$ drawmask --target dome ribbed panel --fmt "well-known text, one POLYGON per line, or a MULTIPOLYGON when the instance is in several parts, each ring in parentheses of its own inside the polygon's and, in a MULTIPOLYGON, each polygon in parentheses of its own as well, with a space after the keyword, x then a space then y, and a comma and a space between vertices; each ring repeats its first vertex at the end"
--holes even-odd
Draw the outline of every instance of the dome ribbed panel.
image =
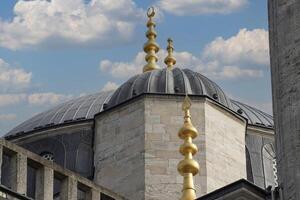
POLYGON ((215 88, 212 85, 209 79, 199 73, 196 73, 199 78, 201 79, 202 83, 203 84, 206 91, 206 94, 205 95, 212 97, 213 97, 213 96, 216 92, 215 88))
POLYGON ((190 81, 183 70, 180 70, 182 74, 184 81, 185 94, 192 94, 191 86, 190 81))
POLYGON ((78 101, 74 102, 74 103, 64 114, 59 123, 61 123, 65 121, 73 120, 73 118, 76 112, 81 105, 85 102, 85 98, 83 98, 81 97, 78 101))
POLYGON ((109 101, 113 93, 112 91, 109 91, 105 92, 97 93, 97 97, 94 102, 92 102, 86 114, 86 119, 90 119, 94 117, 94 115, 102 111, 103 109, 103 105, 109 101))
POLYGON ((183 71, 184 71, 189 80, 192 92, 192 94, 204 94, 202 88, 202 83, 199 79, 194 72, 188 69, 184 69, 183 71))
POLYGON ((175 93, 174 88, 174 78, 172 70, 166 69, 166 93, 170 94, 174 94, 175 93))
POLYGON ((138 76, 138 77, 135 82, 134 89, 134 91, 136 94, 137 95, 141 94, 148 90, 148 83, 150 78, 151 72, 146 72, 142 74, 138 76))
POLYGON ((253 122, 250 116, 247 115, 247 112, 244 112, 243 110, 242 107, 240 107, 238 102, 231 100, 233 108, 234 111, 237 112, 239 111, 239 109, 243 111, 241 114, 240 112, 239 114, 248 119, 248 123, 253 124, 253 122))
POLYGON ((67 103, 66 104, 66 105, 59 110, 58 111, 56 114, 54 120, 53 118, 53 123, 55 124, 59 124, 66 113, 69 110, 74 106, 75 103, 76 105, 76 101, 74 100, 72 101, 71 101, 67 103))
MULTIPOLYGON (((42 120, 37 124, 37 127, 41 125, 43 125, 53 123, 51 120, 53 119, 53 116, 59 111, 56 109, 54 109, 48 112, 49 113, 44 113, 42 120)), ((33 128, 35 128, 34 126, 33 128)))
POLYGON ((174 89, 175 93, 180 94, 185 94, 185 82, 184 82, 185 80, 183 74, 183 73, 180 68, 175 68, 173 69, 174 85, 174 89))
POLYGON ((138 75, 135 76, 129 79, 126 83, 121 86, 121 88, 118 98, 119 99, 118 101, 119 103, 119 100, 123 101, 125 101, 131 98, 132 98, 133 94, 132 94, 135 82, 138 77, 138 75))
POLYGON ((118 103, 119 98, 118 98, 122 89, 122 87, 119 87, 113 94, 108 103, 110 105, 108 106, 115 105, 118 103))
POLYGON ((216 94, 218 98, 217 99, 213 99, 219 102, 229 108, 232 108, 231 102, 230 101, 225 94, 220 88, 217 84, 205 77, 188 69, 184 69, 183 71, 184 71, 189 80, 192 91, 192 94, 200 94, 209 96, 213 98, 213 95, 216 94))
MULTIPOLYGON (((273 126, 274 125, 273 122, 273 118, 272 116, 261 111, 255 108, 251 107, 253 111, 257 111, 255 112, 259 114, 263 117, 262 119, 263 123, 267 125, 273 126)), ((249 107, 251 106, 246 105, 249 107)))
POLYGON ((219 102, 224 105, 228 105, 226 106, 231 109, 233 108, 232 105, 232 104, 229 98, 227 98, 227 97, 221 88, 215 83, 211 81, 211 82, 213 85, 217 93, 218 99, 219 102))
POLYGON ((160 72, 158 76, 156 77, 158 78, 157 81, 157 87, 156 85, 157 89, 157 93, 166 93, 167 91, 167 82, 166 73, 166 69, 162 69, 164 70, 159 70, 160 72))
POLYGON ((96 100, 98 96, 96 95, 91 95, 87 97, 76 111, 75 116, 74 114, 73 119, 87 118, 86 117, 87 113, 93 102, 96 101, 96 100))
POLYGON ((257 114, 250 109, 244 106, 246 105, 242 104, 239 104, 239 106, 243 111, 244 112, 245 112, 248 117, 249 115, 250 120, 251 118, 252 123, 262 123, 261 119, 257 116, 257 114))
POLYGON ((147 92, 152 93, 164 93, 165 89, 165 83, 166 84, 164 80, 161 80, 162 75, 163 71, 164 70, 155 70, 151 71, 151 78, 149 79, 150 83, 149 81, 149 87, 147 92), (164 84, 164 85, 160 85, 160 83, 164 84))

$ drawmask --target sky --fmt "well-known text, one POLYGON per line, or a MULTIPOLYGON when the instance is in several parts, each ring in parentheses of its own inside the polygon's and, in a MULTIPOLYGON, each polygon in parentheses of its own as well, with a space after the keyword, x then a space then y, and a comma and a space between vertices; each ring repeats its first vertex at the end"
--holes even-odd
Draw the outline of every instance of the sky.
POLYGON ((163 63, 166 53, 167 38, 171 37, 174 41, 177 67, 188 68, 201 73, 217 83, 229 97, 241 101, 268 113, 272 113, 271 89, 269 59, 267 2, 260 0, 158 0, 152 1, 146 0, 8 0, 0 0, 0 135, 6 134, 11 129, 27 119, 58 104, 76 97, 83 95, 116 88, 135 74, 142 73, 142 69, 145 63, 144 58, 143 45, 146 41, 145 35, 146 27, 146 11, 148 7, 154 6, 156 10, 156 20, 157 41, 161 48, 159 54, 159 66, 166 67, 163 63))

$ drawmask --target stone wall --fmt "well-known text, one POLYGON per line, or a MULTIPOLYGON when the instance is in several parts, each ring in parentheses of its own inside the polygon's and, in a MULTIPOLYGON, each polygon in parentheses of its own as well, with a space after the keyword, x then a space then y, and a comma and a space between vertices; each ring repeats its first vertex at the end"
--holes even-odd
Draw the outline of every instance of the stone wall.
MULTIPOLYGON (((91 123, 82 123, 80 124, 69 125, 68 128, 50 128, 42 132, 42 134, 39 133, 33 134, 23 138, 16 138, 13 142, 30 151, 43 157, 46 154, 53 156, 53 161, 58 164, 65 168, 77 173, 87 178, 92 179, 93 177, 93 129, 91 123)), ((35 172, 32 168, 28 167, 28 172, 27 177, 28 181, 27 194, 29 197, 33 197, 34 193, 35 183, 35 172)), ((6 172, 10 170, 10 164, 4 155, 5 162, 2 167, 2 171, 7 175, 2 178, 2 184, 9 185, 11 181, 11 177, 6 172)), ((57 193, 58 188, 55 183, 54 193, 57 193)))
MULTIPOLYGON (((199 136, 193 142, 198 145, 199 151, 194 158, 200 163, 200 172, 195 178, 195 183, 198 197, 201 196, 242 178, 246 178, 245 138, 246 122, 216 105, 206 98, 198 98, 193 100, 191 112, 192 118, 192 122, 199 132, 199 136)), ((182 184, 183 178, 177 173, 177 164, 183 159, 178 150, 183 141, 179 139, 177 134, 179 129, 183 124, 183 114, 182 107, 183 97, 170 97, 148 97, 145 101, 145 126, 146 130, 145 133, 146 145, 145 154, 146 184, 145 199, 178 199, 181 194, 182 184)))
MULTIPOLYGON (((95 156, 95 182, 108 188, 129 199, 136 200, 144 199, 148 200, 157 199, 179 199, 181 192, 183 179, 177 171, 177 164, 184 158, 179 152, 179 146, 184 142, 178 138, 178 130, 183 125, 182 96, 145 95, 128 103, 101 114, 96 117, 95 156)), ((193 124, 199 130, 199 136, 193 141, 200 148, 195 158, 200 164, 200 173, 194 178, 198 197, 235 181, 246 177, 245 138, 246 122, 241 118, 228 111, 204 97, 194 97, 191 112, 193 124)))
POLYGON ((300 0, 269 0, 269 21, 271 68, 273 96, 273 106, 276 137, 277 155, 277 160, 279 176, 279 183, 282 187, 283 191, 283 199, 292 200, 300 200, 300 112, 300 28, 300 0))
POLYGON ((145 136, 144 132, 145 128, 144 111, 144 104, 143 100, 138 100, 124 106, 121 106, 114 110, 102 114, 96 117, 94 147, 95 154, 94 159, 95 171, 94 180, 97 184, 102 185, 131 200, 139 200, 144 199, 145 181, 144 155, 145 143, 145 136))
POLYGON ((66 200, 75 200, 80 199, 91 200, 108 199, 103 197, 109 197, 109 199, 121 200, 125 200, 124 198, 105 188, 97 185, 93 182, 75 173, 41 157, 19 146, 2 139, 0 141, 0 166, 1 183, 0 192, 1 196, 0 199, 24 199, 51 200, 55 199, 66 200), (28 178, 28 173, 30 169, 35 171, 35 187, 32 194, 28 194, 28 188, 33 183, 28 178), (3 171, 3 164, 8 160, 11 164, 9 170, 6 172, 3 171), (2 182, 4 176, 11 176, 10 185, 6 185, 2 182), (54 189, 56 181, 60 182, 59 187, 59 193, 55 193, 54 189))
POLYGON ((221 108, 206 100, 205 107, 205 141, 207 180, 207 193, 233 182, 242 178, 247 179, 246 165, 245 140, 246 122, 225 111, 221 108))
MULTIPOLYGON (((183 124, 182 97, 159 97, 161 98, 154 97, 152 98, 148 97, 145 101, 145 129, 146 127, 145 136, 146 141, 145 158, 145 165, 146 173, 145 177, 146 186, 145 199, 179 199, 181 194, 183 178, 179 174, 177 171, 177 164, 184 158, 179 152, 179 146, 184 142, 178 138, 178 131, 183 124)), ((206 184, 205 177, 206 173, 205 164, 205 151, 203 150, 205 145, 204 132, 205 128, 204 111, 204 98, 196 103, 193 101, 191 112, 193 124, 199 132, 199 136, 193 141, 201 151, 196 154, 195 158, 200 164, 200 173, 195 184, 198 195, 206 193, 206 184)))

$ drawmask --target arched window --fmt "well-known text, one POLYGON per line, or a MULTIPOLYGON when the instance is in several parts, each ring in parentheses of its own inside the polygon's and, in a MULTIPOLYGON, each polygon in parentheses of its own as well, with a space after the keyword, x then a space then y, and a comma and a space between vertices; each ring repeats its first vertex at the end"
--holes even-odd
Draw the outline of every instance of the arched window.
POLYGON ((40 156, 47 160, 52 161, 54 161, 54 157, 53 153, 45 151, 43 152, 39 155, 42 155, 40 156))
POLYGON ((61 140, 54 138, 44 138, 44 139, 33 141, 35 142, 27 143, 25 147, 25 148, 35 153, 48 160, 53 161, 58 164, 62 166, 63 167, 67 167, 65 166, 66 154, 66 150, 65 146, 62 142, 61 140))
POLYGON ((276 187, 278 186, 277 179, 277 175, 276 158, 275 149, 273 144, 271 143, 264 145, 262 150, 263 160, 263 167, 265 179, 265 187, 267 187, 271 185, 272 187, 276 187))

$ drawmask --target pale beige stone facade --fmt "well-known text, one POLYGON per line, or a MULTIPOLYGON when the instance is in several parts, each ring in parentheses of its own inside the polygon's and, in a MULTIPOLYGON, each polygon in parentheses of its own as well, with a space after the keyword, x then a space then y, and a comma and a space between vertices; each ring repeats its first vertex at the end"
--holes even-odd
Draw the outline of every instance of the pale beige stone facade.
MULTIPOLYGON (((246 177, 245 138, 246 122, 224 110, 207 99, 203 98, 193 100, 193 105, 191 111, 193 124, 199 130, 199 137, 194 141, 199 148, 199 153, 194 157, 200 162, 200 174, 195 177, 195 182, 198 195, 206 194, 237 180, 246 177)), ((145 101, 146 129, 145 133, 146 137, 146 152, 145 157, 146 181, 146 199, 153 199, 164 198, 169 199, 174 198, 178 198, 181 192, 182 182, 182 178, 177 171, 177 164, 183 157, 179 154, 178 149, 182 142, 177 135, 178 129, 183 125, 183 117, 181 108, 182 104, 182 98, 175 97, 163 98, 147 98, 145 101)))
MULTIPOLYGON (((182 178, 177 171, 177 164, 183 158, 179 153, 178 149, 182 142, 177 135, 178 129, 183 125, 183 114, 181 109, 183 98, 182 96, 145 95, 137 99, 133 100, 125 105, 119 106, 96 117, 95 138, 95 178, 96 183, 108 188, 129 199, 135 200, 142 199, 178 199, 181 193, 182 178)), ((246 121, 223 107, 204 97, 197 97, 192 99, 193 103, 191 111, 193 123, 200 133, 194 142, 200 150, 195 157, 200 164, 200 174, 195 177, 195 185, 199 196, 210 192, 242 178, 246 178, 245 136, 246 126, 246 121)))
POLYGON ((145 169, 144 160, 145 135, 144 134, 145 127, 144 122, 144 104, 143 100, 133 101, 130 105, 121 106, 116 109, 96 117, 95 128, 94 148, 95 154, 94 164, 95 168, 95 182, 100 185, 104 185, 108 188, 112 188, 115 192, 131 200, 143 199, 145 187, 145 177, 144 173, 145 169))
POLYGON ((206 167, 206 181, 207 187, 206 194, 230 183, 242 178, 247 179, 246 165, 245 148, 246 122, 236 116, 214 104, 209 101, 205 101, 205 148, 204 150, 206 155, 205 159, 206 167))

